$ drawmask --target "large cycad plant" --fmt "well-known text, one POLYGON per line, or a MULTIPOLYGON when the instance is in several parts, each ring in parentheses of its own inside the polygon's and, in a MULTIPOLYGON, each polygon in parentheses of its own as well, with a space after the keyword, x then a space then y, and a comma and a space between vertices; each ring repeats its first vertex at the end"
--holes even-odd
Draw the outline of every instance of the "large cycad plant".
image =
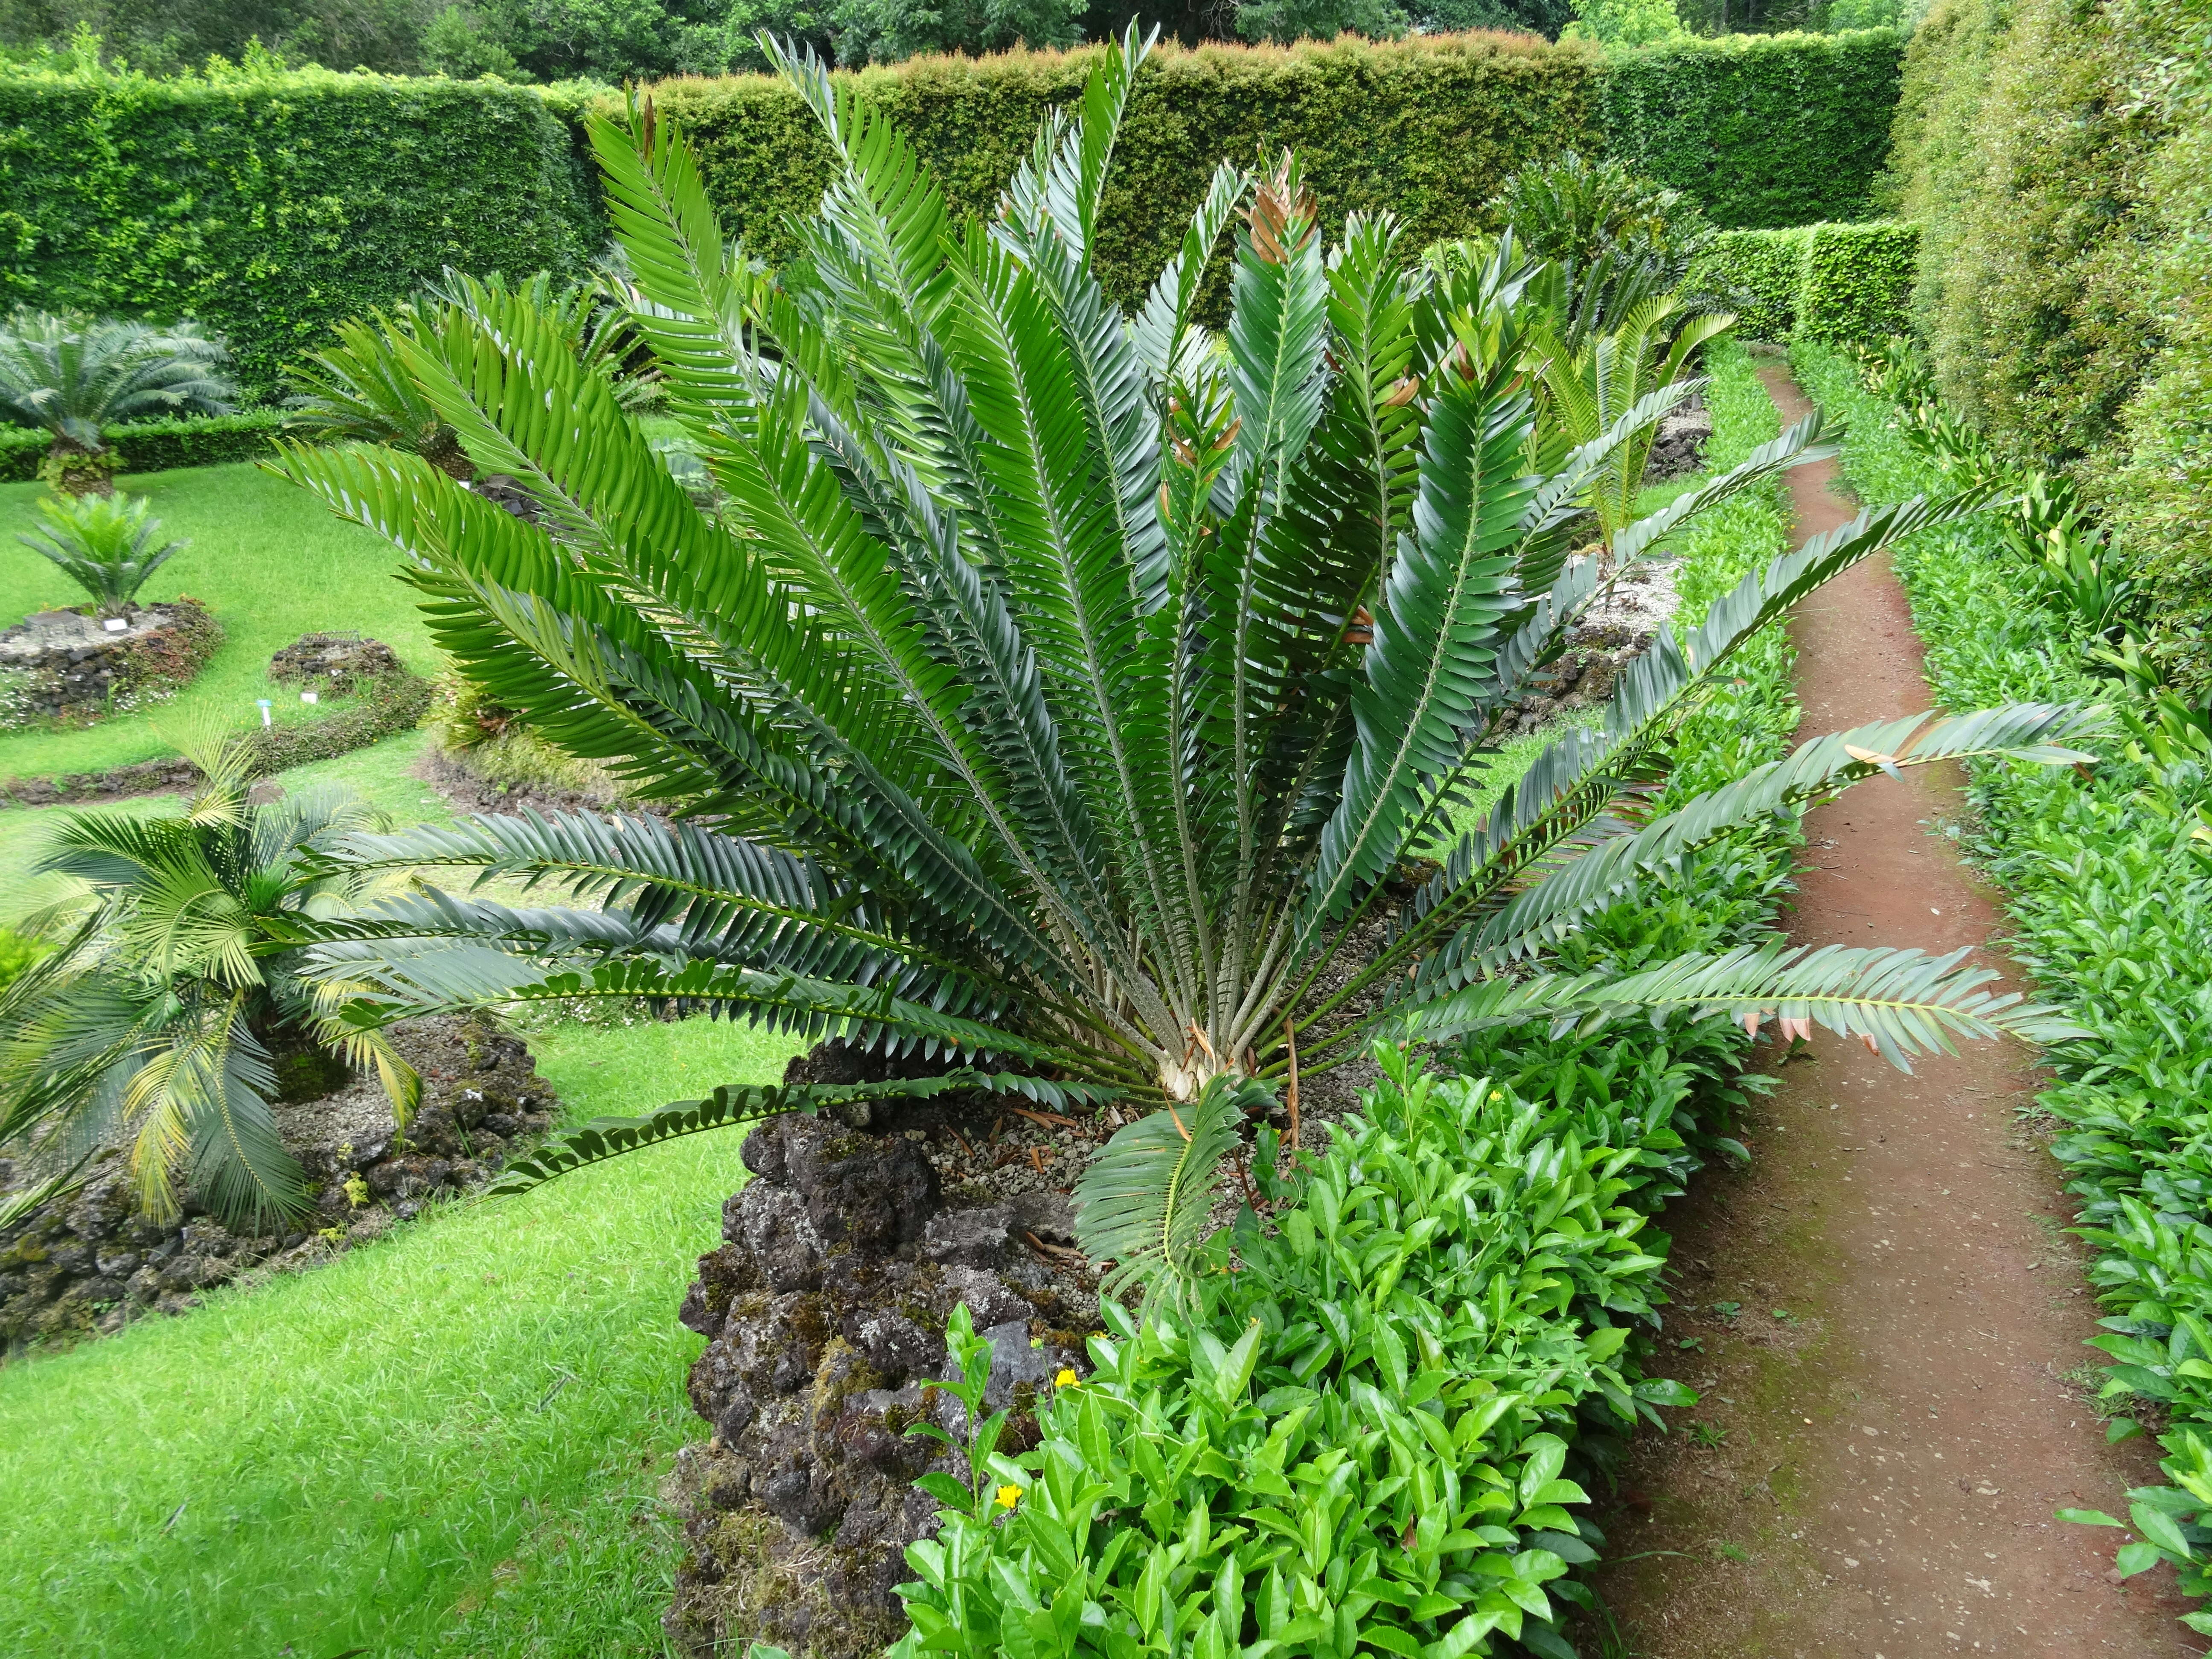
MULTIPOLYGON (((1255 1091, 1349 1057, 1379 1030, 1437 1036, 1495 1022, 1718 1008, 1860 1032, 1899 1056, 1962 1033, 2037 1030, 2039 1015, 1980 992, 1983 975, 1909 951, 1750 952, 1610 981, 1538 971, 1536 951, 1706 839, 1880 769, 1963 753, 2056 757, 2073 717, 2037 707, 1832 737, 1656 823, 1635 811, 1676 727, 1734 653, 1799 597, 1937 512, 1920 501, 1873 514, 1757 573, 1680 641, 1665 635, 1633 665, 1601 729, 1568 733, 1479 826, 1457 825, 1454 802, 1484 763, 1480 738, 1593 599, 1598 561, 1570 545, 1591 485, 1665 401, 1647 398, 1547 475, 1522 357, 1533 270, 1510 246, 1425 276, 1389 218, 1354 218, 1328 250, 1294 162, 1257 181, 1225 165, 1136 316, 1109 304, 1091 269, 1101 196, 1140 52, 1133 38, 1103 57, 1078 109, 1051 115, 989 224, 956 221, 904 139, 811 60, 784 62, 842 163, 793 263, 765 289, 720 231, 689 152, 649 107, 592 133, 670 399, 726 498, 718 517, 696 507, 544 314, 522 297, 485 295, 469 335, 395 341, 411 373, 479 463, 526 481, 545 512, 525 524, 400 453, 290 450, 286 471, 406 551, 439 639, 459 665, 556 744, 617 769, 677 818, 498 817, 347 842, 353 863, 524 877, 587 902, 532 909, 430 890, 331 933, 324 961, 398 1007, 641 996, 952 1060, 948 1075, 842 1088, 737 1088, 572 1138, 507 1178, 511 1188, 646 1140, 842 1095, 989 1086, 1079 1103, 1111 1094, 1175 1106, 1132 1127, 1091 1190, 1093 1237, 1121 1254, 1178 1250, 1206 1150, 1255 1091), (1234 227, 1232 313, 1218 338, 1194 320, 1202 266, 1234 227), (1429 847, 1445 854, 1416 890, 1394 882, 1429 847)), ((1809 421, 1729 472, 1609 539, 1625 567, 1692 514, 1814 453, 1809 421)))

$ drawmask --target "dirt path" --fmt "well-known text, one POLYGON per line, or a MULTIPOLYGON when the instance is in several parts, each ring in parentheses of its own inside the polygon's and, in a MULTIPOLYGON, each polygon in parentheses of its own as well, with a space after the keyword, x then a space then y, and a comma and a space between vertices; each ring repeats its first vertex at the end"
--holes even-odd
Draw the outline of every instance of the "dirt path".
MULTIPOLYGON (((1934 1655, 2181 1656, 2204 1646, 2173 1621, 2184 1607, 2163 1569, 2120 1586, 2107 1576, 2119 1534, 2055 1522, 2060 1505, 2118 1510, 2123 1489, 2154 1474, 2146 1442, 2106 1447, 2081 1381, 2095 1320, 2051 1161, 2015 1119, 2036 1088, 2029 1056, 2017 1048, 1978 1043, 1902 1076, 1863 1048, 1822 1035, 1745 1126, 1755 1159, 1747 1172, 1711 1172, 1665 1221, 1676 1237, 1666 1369, 1704 1395, 1667 1437, 1639 1436, 1623 1477, 1623 1499, 1599 1518, 1620 1560, 1599 1579, 1629 1651, 1652 1659, 1915 1659, 1934 1655)), ((1990 896, 1929 823, 1961 811, 1958 776, 1926 770, 1865 784, 1814 814, 1793 936, 1801 941, 1982 946, 2001 921, 1990 896)), ((1884 558, 1863 565, 1801 606, 1794 623, 1807 736, 1929 706, 1904 594, 1884 558)), ((1801 538, 1847 519, 1831 462, 1790 474, 1801 538)), ((1809 407, 1783 369, 1762 372, 1787 421, 1809 407)))

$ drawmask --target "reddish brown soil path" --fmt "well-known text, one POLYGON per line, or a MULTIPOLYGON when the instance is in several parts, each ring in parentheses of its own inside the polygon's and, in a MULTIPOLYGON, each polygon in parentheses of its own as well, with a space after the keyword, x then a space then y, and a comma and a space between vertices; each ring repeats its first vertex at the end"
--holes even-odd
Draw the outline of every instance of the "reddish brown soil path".
MULTIPOLYGON (((2118 1533, 2056 1522, 2059 1506, 2121 1510, 2123 1489, 2155 1475, 2145 1442, 2108 1447, 2090 1405, 2082 1340, 2097 1333, 2053 1163, 2017 1116, 2036 1089, 2031 1056, 2015 1047, 1978 1043, 1901 1075, 1862 1048, 1822 1034, 1751 1115, 1749 1170, 1710 1173, 1665 1222, 1676 1238, 1664 1368, 1704 1395, 1665 1437, 1639 1436, 1623 1477, 1623 1498, 1601 1516, 1615 1561, 1598 1581, 1625 1642, 1609 1650, 1666 1659, 1917 1659, 1939 1655, 2172 1656, 2199 1653, 2164 1570, 2118 1585, 2108 1574, 2118 1533)), ((1960 813, 1959 777, 1923 771, 1864 784, 1813 815, 1793 937, 1802 942, 1982 947, 2000 924, 1996 906, 1931 823, 1960 813)), ((1905 598, 1885 559, 1843 577, 1802 606, 1793 623, 1808 736, 1929 706, 1905 598)), ((1832 527, 1850 514, 1830 463, 1790 474, 1800 537, 1832 527)), ((1786 421, 1809 407, 1784 369, 1762 371, 1786 421)))

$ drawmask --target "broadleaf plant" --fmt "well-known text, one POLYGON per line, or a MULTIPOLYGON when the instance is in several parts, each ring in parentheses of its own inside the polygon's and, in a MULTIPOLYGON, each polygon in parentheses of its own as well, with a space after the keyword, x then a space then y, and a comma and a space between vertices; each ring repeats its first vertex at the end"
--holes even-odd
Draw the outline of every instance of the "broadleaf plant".
MULTIPOLYGON (((1223 165, 1175 258, 1133 318, 1109 304, 1091 267, 1103 183, 1144 48, 1133 33, 1102 56, 1078 106, 1051 112, 989 223, 956 218, 906 138, 811 57, 778 59, 827 134, 837 169, 793 260, 771 282, 717 224, 690 151, 647 101, 590 128, 643 340, 718 494, 711 511, 684 493, 558 324, 529 295, 480 289, 452 330, 392 337, 393 350, 478 466, 517 478, 541 509, 526 523, 406 453, 291 447, 283 471, 404 550, 436 637, 464 673, 563 750, 605 763, 676 820, 522 816, 349 841, 344 857, 363 869, 432 866, 565 890, 567 908, 423 893, 329 931, 320 959, 391 1012, 536 999, 653 999, 951 1065, 1042 1100, 1216 1103, 1361 1054, 1381 1025, 1431 1030, 1511 1018, 1569 1025, 1675 1008, 1811 1018, 1904 1050, 1963 1034, 2056 1029, 1954 963, 1731 957, 1617 980, 1544 974, 1531 957, 1593 911, 1738 824, 1894 767, 1828 747, 1758 787, 1694 803, 1695 818, 1638 822, 1673 734, 1744 642, 1814 586, 1951 508, 1917 502, 1870 514, 1751 575, 1685 636, 1663 632, 1626 676, 1601 730, 1565 735, 1478 826, 1454 816, 1487 762, 1485 738, 1601 592, 1596 550, 1575 544, 1610 459, 1665 411, 1645 398, 1571 451, 1557 441, 1528 358, 1553 283, 1507 238, 1425 264, 1389 216, 1352 217, 1330 248, 1294 157, 1256 178, 1223 165), (1200 270, 1232 230, 1235 266, 1226 331, 1194 320, 1200 270), (1410 896, 1400 872, 1431 848, 1442 864, 1410 896), (1601 851, 1603 881, 1571 885, 1601 851)), ((1177 1272, 1188 1193, 1147 1200, 1125 1180, 1141 1146, 1195 1133, 1188 1119, 1125 1128, 1078 1195, 1094 1254, 1155 1249, 1147 1273, 1177 1272)), ((1606 544, 1624 570, 1695 513, 1825 453, 1815 418, 1606 544)), ((2066 709, 2022 708, 1930 727, 1945 754, 2062 758, 2081 721, 2066 709)), ((549 1175, 658 1137, 644 1119, 545 1164, 549 1175)), ((804 1090, 716 1116, 806 1105, 804 1090)))

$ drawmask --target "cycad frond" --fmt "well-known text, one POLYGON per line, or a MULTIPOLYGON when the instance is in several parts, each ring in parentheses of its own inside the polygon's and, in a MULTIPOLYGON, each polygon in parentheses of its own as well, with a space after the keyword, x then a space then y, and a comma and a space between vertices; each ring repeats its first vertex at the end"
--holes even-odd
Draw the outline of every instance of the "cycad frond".
POLYGON ((1248 1110, 1273 1099, 1266 1087, 1223 1076, 1212 1079, 1194 1100, 1150 1115, 1119 1130, 1088 1165, 1073 1194, 1079 1243, 1087 1255, 1116 1264, 1101 1283, 1101 1295, 1114 1296, 1131 1283, 1142 1282, 1153 1295, 1180 1284, 1205 1237, 1219 1165, 1237 1143, 1248 1110))
POLYGON ((2069 1040, 2086 1034, 2057 1012, 2012 994, 1993 995, 1981 988, 1998 978, 1994 970, 1960 966, 1971 952, 1962 950, 1936 957, 1921 951, 1830 946, 1810 950, 1777 942, 1714 957, 1688 956, 1628 976, 1542 975, 1522 980, 1490 979, 1392 1018, 1386 1029, 1403 1042, 1436 1042, 1489 1027, 1547 1018, 1555 1028, 1591 1030, 1632 1013, 1643 1012, 1657 1023, 1675 1013, 1724 1013, 1753 1029, 1767 1017, 1808 1036, 1813 1024, 1864 1041, 1899 1068, 1910 1073, 1911 1055, 1952 1051, 1952 1036, 1984 1038, 2003 1034, 2039 1043, 2069 1040))

